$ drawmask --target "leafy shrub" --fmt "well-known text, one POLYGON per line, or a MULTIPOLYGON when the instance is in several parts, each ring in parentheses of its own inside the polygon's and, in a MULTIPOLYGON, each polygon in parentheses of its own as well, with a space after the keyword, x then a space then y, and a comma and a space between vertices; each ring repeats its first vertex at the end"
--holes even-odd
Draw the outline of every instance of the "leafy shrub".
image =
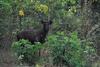
MULTIPOLYGON (((56 64, 61 64, 65 65, 69 67, 69 66, 74 67, 86 67, 86 63, 87 63, 89 59, 92 59, 89 57, 95 54, 95 52, 94 48, 90 46, 90 43, 85 41, 86 42, 81 42, 81 41, 78 37, 76 32, 73 32, 70 36, 66 36, 66 34, 62 32, 57 32, 56 34, 50 35, 49 35, 47 40, 48 40, 45 44, 49 46, 48 49, 50 53, 49 53, 53 60, 53 62, 56 66, 56 64)), ((12 47, 14 51, 18 57, 18 59, 22 62, 24 62, 34 64, 34 63, 39 61, 40 59, 40 57, 34 53, 37 53, 39 50, 40 49, 46 46, 42 46, 43 44, 38 43, 38 42, 34 44, 36 45, 31 44, 28 40, 23 40, 23 39, 21 40, 13 43, 12 47)), ((47 60, 47 56, 46 58, 45 62, 47 60)))
POLYGON ((35 10, 38 12, 45 13, 43 14, 48 14, 48 6, 45 4, 41 4, 41 2, 40 1, 36 1, 35 4, 35 10))
POLYGON ((27 62, 25 63, 33 64, 38 61, 36 60, 39 60, 39 56, 40 55, 36 54, 39 50, 40 49, 42 48, 42 45, 38 42, 35 43, 35 45, 31 44, 32 43, 27 40, 21 39, 23 40, 17 41, 19 42, 15 42, 12 44, 12 48, 14 52, 15 52, 18 57, 18 60, 22 62, 27 62))
POLYGON ((82 44, 80 39, 78 37, 76 32, 73 32, 69 37, 65 34, 62 32, 58 32, 55 36, 55 34, 48 37, 48 43, 51 48, 51 54, 53 58, 53 63, 56 64, 62 63, 68 66, 69 67, 69 66, 74 67, 85 67, 86 63, 86 59, 88 59, 86 57, 91 51, 93 54, 94 50, 91 46, 90 46, 86 44, 82 44))

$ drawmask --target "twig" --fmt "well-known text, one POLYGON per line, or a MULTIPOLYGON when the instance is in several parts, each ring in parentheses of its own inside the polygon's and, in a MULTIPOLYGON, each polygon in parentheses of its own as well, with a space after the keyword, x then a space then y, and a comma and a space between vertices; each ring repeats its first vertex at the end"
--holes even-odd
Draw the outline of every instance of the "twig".
POLYGON ((90 37, 91 33, 93 32, 100 27, 100 23, 96 24, 95 24, 87 34, 86 38, 87 36, 87 38, 90 37))

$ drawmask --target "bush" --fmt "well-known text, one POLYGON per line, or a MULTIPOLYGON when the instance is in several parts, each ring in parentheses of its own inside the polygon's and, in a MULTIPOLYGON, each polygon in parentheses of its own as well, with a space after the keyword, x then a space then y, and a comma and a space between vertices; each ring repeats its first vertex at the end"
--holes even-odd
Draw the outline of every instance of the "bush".
POLYGON ((48 43, 51 48, 51 54, 53 58, 53 63, 56 64, 62 63, 63 64, 68 66, 69 67, 69 66, 74 67, 85 67, 86 63, 87 59, 86 61, 87 57, 87 54, 88 56, 91 52, 94 53, 94 49, 90 46, 87 44, 85 44, 81 43, 81 41, 78 37, 76 32, 73 32, 69 37, 67 36, 62 32, 59 32, 55 35, 50 35, 48 38, 48 43))
POLYGON ((22 62, 25 62, 30 64, 34 64, 38 61, 36 60, 39 60, 39 56, 40 55, 36 54, 39 50, 40 48, 41 50, 42 46, 39 42, 34 43, 36 44, 34 45, 30 42, 27 40, 21 39, 23 40, 17 41, 19 42, 15 42, 12 44, 12 48, 14 52, 15 52, 18 57, 18 60, 22 62))
POLYGON ((57 32, 56 34, 50 35, 48 36, 47 41, 45 44, 45 46, 42 46, 44 45, 38 42, 34 44, 36 45, 31 44, 28 40, 25 40, 23 39, 17 42, 14 42, 12 46, 12 47, 14 51, 18 57, 18 58, 21 62, 25 62, 31 64, 29 63, 33 64, 39 61, 39 63, 43 63, 45 61, 49 61, 48 60, 48 57, 51 57, 52 59, 49 59, 50 62, 53 59, 53 63, 55 65, 59 65, 59 64, 68 66, 69 67, 86 67, 87 64, 86 64, 90 59, 92 60, 90 56, 94 55, 95 53, 95 51, 93 47, 89 45, 92 43, 86 41, 82 42, 78 37, 76 32, 71 33, 71 35, 70 36, 66 36, 66 34, 62 32, 57 32), (43 57, 41 58, 40 56, 35 54, 36 53, 40 50, 38 49, 42 49, 40 48, 48 48, 46 49, 51 51, 49 51, 50 53, 49 52, 50 55, 45 57, 47 58, 44 60, 43 61, 43 57), (40 57, 42 60, 41 62, 40 57))

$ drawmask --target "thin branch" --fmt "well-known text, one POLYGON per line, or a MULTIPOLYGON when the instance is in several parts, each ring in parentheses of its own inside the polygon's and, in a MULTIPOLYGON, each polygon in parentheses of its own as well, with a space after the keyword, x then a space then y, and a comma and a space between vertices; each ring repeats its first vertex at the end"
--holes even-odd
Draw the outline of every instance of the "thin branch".
POLYGON ((87 36, 87 38, 90 37, 91 33, 93 32, 100 27, 100 23, 96 24, 95 24, 87 34, 86 38, 87 36))

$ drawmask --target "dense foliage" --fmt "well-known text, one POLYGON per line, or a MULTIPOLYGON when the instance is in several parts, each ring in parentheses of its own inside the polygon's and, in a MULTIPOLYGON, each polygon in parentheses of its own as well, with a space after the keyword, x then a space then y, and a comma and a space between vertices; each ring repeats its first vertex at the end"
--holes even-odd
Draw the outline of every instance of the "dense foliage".
POLYGON ((88 58, 85 58, 89 55, 95 54, 95 52, 94 48, 93 48, 88 44, 90 43, 86 44, 82 44, 80 39, 77 37, 77 33, 75 32, 72 33, 69 37, 67 36, 62 32, 60 33, 59 31, 55 36, 55 34, 48 37, 48 43, 51 47, 51 53, 53 58, 53 62, 57 64, 62 63, 66 65, 70 65, 68 67, 70 66, 75 67, 85 67, 87 60, 86 59, 88 58))
MULTIPOLYGON (((49 51, 47 53, 48 55, 46 59, 45 58, 45 61, 49 61, 46 63, 49 63, 50 59, 47 59, 47 58, 52 57, 51 61, 54 65, 58 65, 58 66, 62 64, 63 65, 74 67, 96 67, 91 65, 93 64, 99 60, 100 52, 100 9, 100 0, 0 0, 0 47, 6 48, 10 48, 12 43, 12 46, 13 50, 16 54, 20 62, 35 63, 40 63, 44 61, 44 60, 41 60, 42 59, 44 58, 37 55, 40 49, 48 48, 45 50, 49 51), (20 32, 24 30, 31 29, 41 30, 42 28, 42 26, 40 22, 41 20, 46 21, 46 20, 50 20, 53 21, 53 25, 51 27, 45 43, 44 44, 38 43, 32 44, 28 41, 23 39, 19 41, 16 40, 16 35, 20 32), (42 61, 40 62, 39 62, 40 60, 42 61)), ((99 67, 97 63, 96 66, 97 67, 98 66, 99 67)), ((1 54, 0 57, 2 56, 1 54)))
MULTIPOLYGON (((34 26, 35 27, 37 27, 38 21, 42 19, 49 19, 47 18, 54 20, 60 19, 59 20, 54 22, 58 24, 57 25, 60 23, 66 22, 67 19, 70 15, 70 17, 76 13, 76 2, 77 4, 76 0, 56 0, 58 1, 54 0, 43 1, 37 0, 14 0, 16 1, 9 0, 5 1, 7 0, 1 0, 0 2, 0 6, 1 4, 2 8, 0 8, 2 10, 1 13, 1 21, 3 25, 0 26, 1 28, 0 27, 1 31, 1 36, 3 33, 12 32, 12 31, 15 32, 15 31, 12 30, 16 30, 20 29, 20 26, 23 30, 24 29, 34 26), (19 15, 20 16, 22 16, 21 20, 20 18, 19 15), (7 22, 9 23, 6 23, 7 22), (3 31, 4 30, 6 31, 3 31), (11 31, 8 31, 9 30, 11 31)), ((69 24, 68 22, 66 25, 69 24)))
MULTIPOLYGON (((67 36, 62 32, 59 32, 53 35, 50 35, 48 38, 48 40, 46 44, 47 45, 48 43, 48 47, 49 46, 47 50, 49 50, 50 53, 49 53, 53 60, 52 59, 53 63, 54 64, 58 64, 58 65, 62 63, 63 64, 67 66, 82 67, 82 66, 85 67, 86 65, 87 60, 88 56, 95 55, 95 51, 93 47, 91 47, 89 43, 87 44, 82 44, 80 39, 77 37, 77 33, 75 32, 72 33, 69 37, 67 36)), ((36 51, 37 53, 39 49, 43 47, 43 44, 37 43, 34 45, 33 45, 29 42, 27 40, 23 40, 23 39, 19 41, 14 43, 12 47, 19 58, 19 59, 24 61, 25 62, 31 63, 33 62, 35 63, 37 59, 36 58, 36 57, 42 59, 42 56, 41 58, 37 55, 35 55, 36 51)))
POLYGON ((36 60, 39 60, 39 56, 40 55, 36 54, 43 46, 39 43, 37 41, 36 45, 32 45, 28 40, 21 39, 23 40, 21 40, 17 42, 13 43, 12 48, 15 53, 17 56, 19 61, 22 63, 34 64, 38 61, 36 60))

